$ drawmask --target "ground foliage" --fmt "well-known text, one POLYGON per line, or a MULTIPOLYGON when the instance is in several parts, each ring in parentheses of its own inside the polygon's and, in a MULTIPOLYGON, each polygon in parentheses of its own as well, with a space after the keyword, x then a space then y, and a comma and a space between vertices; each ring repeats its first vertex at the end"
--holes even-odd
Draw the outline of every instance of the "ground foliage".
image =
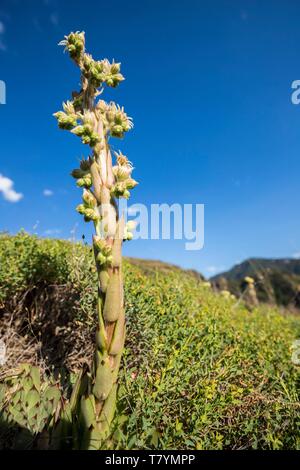
MULTIPOLYGON (((300 370, 291 361, 291 348, 294 340, 300 337, 300 320, 295 315, 285 314, 265 305, 249 311, 242 302, 213 292, 203 280, 192 272, 185 272, 171 267, 160 269, 158 262, 144 270, 141 265, 127 260, 124 267, 127 326, 127 339, 120 379, 118 406, 111 434, 104 448, 137 449, 159 448, 164 449, 300 449, 299 386, 300 370)), ((40 367, 43 379, 59 382, 62 393, 68 396, 79 369, 91 360, 96 308, 96 276, 91 248, 83 243, 41 239, 22 232, 16 236, 0 235, 0 334, 7 346, 7 363, 0 368, 0 377, 2 382, 20 362, 29 362, 40 367)))

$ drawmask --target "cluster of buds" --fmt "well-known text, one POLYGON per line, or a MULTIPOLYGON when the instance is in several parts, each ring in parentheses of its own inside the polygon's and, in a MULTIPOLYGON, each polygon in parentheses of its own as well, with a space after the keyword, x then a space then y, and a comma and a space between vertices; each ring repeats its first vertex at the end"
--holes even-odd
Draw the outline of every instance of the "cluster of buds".
POLYGON ((132 177, 131 179, 131 174, 133 169, 132 165, 128 160, 126 156, 125 156, 120 152, 115 154, 117 158, 117 165, 114 165, 112 169, 115 179, 115 184, 111 187, 111 194, 118 198, 122 197, 126 199, 130 198, 130 194, 129 190, 134 188, 138 184, 132 177))
POLYGON ((68 101, 65 103, 63 103, 63 107, 64 111, 60 111, 53 114, 57 119, 59 128, 63 129, 64 130, 70 130, 74 128, 77 124, 77 120, 78 118, 76 114, 75 109, 72 102, 68 101))
POLYGON ((76 183, 78 187, 81 187, 89 189, 92 185, 92 178, 90 172, 90 164, 89 160, 85 160, 83 159, 80 163, 80 168, 77 168, 72 171, 71 174, 77 181, 76 183))
POLYGON ((130 195, 130 191, 129 190, 134 188, 138 183, 134 180, 130 178, 129 178, 125 181, 118 182, 113 185, 111 189, 111 194, 117 198, 122 198, 129 199, 130 195))
POLYGON ((125 132, 129 131, 133 126, 132 120, 125 112, 123 107, 121 107, 113 102, 107 103, 103 100, 99 100, 97 104, 96 111, 99 114, 100 113, 103 120, 105 126, 106 132, 110 134, 112 137, 123 138, 125 132))
POLYGON ((100 137, 98 133, 94 130, 95 126, 95 118, 94 114, 89 111, 85 111, 83 114, 81 113, 78 114, 80 121, 81 119, 81 124, 72 129, 71 132, 76 135, 81 137, 82 143, 89 145, 93 147, 100 141, 100 137))
POLYGON ((84 220, 87 222, 92 221, 97 222, 100 218, 99 213, 97 209, 97 203, 96 199, 92 193, 92 192, 86 189, 84 189, 82 199, 83 199, 83 203, 77 206, 76 211, 83 215, 84 215, 84 220))
POLYGON ((85 45, 85 37, 84 32, 71 32, 68 36, 64 36, 64 40, 63 40, 58 44, 64 46, 65 46, 65 50, 69 52, 71 58, 78 63, 80 60, 84 51, 85 45))
POLYGON ((121 64, 120 63, 116 63, 114 62, 110 64, 107 60, 106 63, 106 79, 105 81, 108 87, 117 87, 120 82, 124 80, 124 78, 120 71, 121 64))
POLYGON ((98 263, 103 267, 104 265, 107 266, 111 266, 113 261, 112 250, 112 249, 105 241, 105 240, 96 235, 93 238, 94 245, 97 253, 96 258, 98 263))
POLYGON ((133 232, 136 226, 136 222, 134 221, 128 221, 125 227, 124 231, 124 235, 123 239, 126 240, 132 240, 133 238, 133 232))
POLYGON ((66 103, 63 103, 63 107, 64 111, 61 111, 54 113, 54 117, 58 120, 58 124, 60 128, 66 130, 70 130, 74 134, 81 137, 83 144, 87 144, 93 147, 100 141, 100 137, 94 129, 96 124, 94 114, 89 111, 84 111, 84 113, 76 112, 75 109, 74 102, 67 101, 66 103), (78 121, 81 123, 78 126, 78 121))
POLYGON ((90 54, 84 54, 82 63, 82 67, 83 75, 89 80, 92 85, 96 88, 100 87, 104 83, 110 87, 116 87, 120 82, 124 80, 123 76, 120 72, 120 68, 121 64, 116 62, 111 63, 106 59, 99 61, 95 61, 90 54))

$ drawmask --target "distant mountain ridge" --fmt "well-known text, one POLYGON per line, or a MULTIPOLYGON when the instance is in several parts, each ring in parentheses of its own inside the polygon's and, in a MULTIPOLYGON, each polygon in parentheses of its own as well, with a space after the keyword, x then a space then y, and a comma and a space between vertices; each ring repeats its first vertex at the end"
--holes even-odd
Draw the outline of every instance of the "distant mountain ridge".
POLYGON ((210 279, 215 279, 221 276, 224 276, 228 279, 236 280, 241 279, 246 276, 252 273, 254 274, 258 270, 264 270, 273 269, 288 273, 293 274, 300 276, 300 259, 288 258, 276 258, 272 259, 258 258, 250 258, 235 266, 227 271, 214 276, 210 279))
POLYGON ((300 259, 286 258, 278 259, 251 258, 239 264, 227 271, 214 276, 210 280, 213 285, 219 289, 226 289, 236 295, 241 295, 245 287, 244 280, 246 276, 253 278, 255 282, 255 287, 258 300, 262 302, 274 303, 285 306, 300 308, 300 259))
POLYGON ((157 270, 163 272, 172 272, 176 271, 186 273, 191 275, 200 280, 205 280, 205 277, 201 273, 196 270, 192 269, 185 269, 177 265, 158 260, 127 257, 126 259, 132 264, 138 266, 146 275, 150 272, 154 272, 157 270))

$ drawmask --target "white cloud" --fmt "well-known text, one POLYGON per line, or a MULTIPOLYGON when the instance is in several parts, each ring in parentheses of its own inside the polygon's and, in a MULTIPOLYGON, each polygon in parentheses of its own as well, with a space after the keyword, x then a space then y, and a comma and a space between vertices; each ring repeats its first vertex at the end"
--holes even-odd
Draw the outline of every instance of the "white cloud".
POLYGON ((23 194, 17 192, 13 189, 14 183, 11 179, 0 174, 0 192, 2 192, 4 199, 10 202, 18 202, 19 200, 23 198, 23 194))
POLYGON ((49 189, 44 189, 43 191, 43 195, 47 197, 51 196, 55 193, 51 190, 49 189))
POLYGON ((48 229, 44 231, 44 234, 47 235, 56 235, 61 233, 61 229, 54 228, 56 229, 48 229))
POLYGON ((298 252, 293 253, 292 257, 295 259, 300 259, 300 251, 298 252))

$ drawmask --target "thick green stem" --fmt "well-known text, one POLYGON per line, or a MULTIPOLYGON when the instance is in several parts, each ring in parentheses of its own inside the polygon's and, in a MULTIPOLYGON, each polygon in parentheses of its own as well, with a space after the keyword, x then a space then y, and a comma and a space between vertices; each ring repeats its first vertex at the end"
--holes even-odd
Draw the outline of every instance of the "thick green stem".
MULTIPOLYGON (((91 172, 95 195, 99 204, 98 210, 102 217, 101 224, 95 222, 96 234, 102 238, 111 250, 112 262, 109 266, 101 265, 97 258, 97 249, 94 242, 94 253, 98 276, 98 322, 95 341, 95 351, 92 372, 87 396, 81 399, 81 419, 84 430, 81 448, 99 448, 109 433, 110 425, 114 416, 116 404, 118 373, 125 340, 125 325, 124 302, 122 271, 122 244, 124 233, 124 218, 118 219, 116 205, 112 199, 108 188, 103 182, 104 177, 103 170, 110 175, 108 179, 111 185, 113 175, 112 170, 111 155, 106 144, 104 150, 106 158, 105 166, 96 163, 96 158, 92 164, 93 168, 91 172), (100 180, 102 184, 99 189, 100 180)), ((103 146, 101 150, 103 159, 103 146)))
POLYGON ((116 404, 117 380, 125 338, 125 323, 122 269, 122 242, 124 238, 131 240, 128 225, 125 230, 123 217, 119 220, 118 209, 115 198, 128 198, 137 182, 131 178, 132 165, 122 153, 116 153, 117 164, 113 166, 111 153, 108 141, 109 137, 121 138, 133 125, 123 108, 113 102, 107 103, 103 100, 95 101, 96 97, 102 93, 104 85, 115 88, 124 78, 120 71, 120 63, 111 63, 106 59, 95 61, 90 54, 85 53, 85 32, 72 32, 60 42, 69 53, 71 58, 81 71, 81 91, 72 93, 73 101, 62 104, 64 110, 55 113, 60 128, 67 130, 80 137, 83 143, 90 146, 92 153, 87 160, 83 159, 80 164, 80 168, 73 170, 72 176, 78 180, 77 185, 84 188, 82 198, 84 203, 77 205, 77 211, 84 216, 85 221, 94 221, 95 233, 93 244, 98 276, 98 316, 93 365, 90 372, 83 372, 72 398, 71 415, 77 448, 100 448, 109 431, 116 404))

